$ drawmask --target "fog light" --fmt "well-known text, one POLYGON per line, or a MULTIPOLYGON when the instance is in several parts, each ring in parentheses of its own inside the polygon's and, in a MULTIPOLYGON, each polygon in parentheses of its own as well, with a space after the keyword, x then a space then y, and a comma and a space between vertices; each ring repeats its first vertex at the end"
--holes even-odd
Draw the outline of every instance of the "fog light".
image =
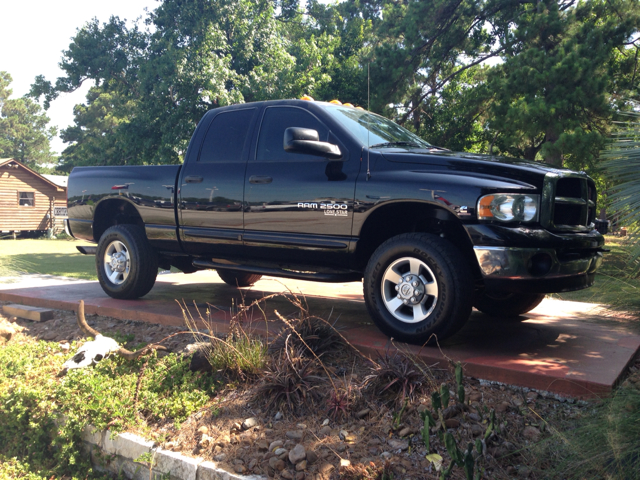
POLYGON ((530 259, 528 267, 529 272, 534 276, 543 276, 549 273, 551 269, 552 265, 552 260, 551 256, 547 253, 537 253, 530 259))

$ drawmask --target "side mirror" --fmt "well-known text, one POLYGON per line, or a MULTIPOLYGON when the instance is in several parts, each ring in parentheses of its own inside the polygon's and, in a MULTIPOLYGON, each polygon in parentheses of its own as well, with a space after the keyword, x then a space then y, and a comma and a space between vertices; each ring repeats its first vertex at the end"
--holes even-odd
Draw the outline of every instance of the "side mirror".
POLYGON ((317 130, 302 128, 292 127, 285 129, 283 146, 285 151, 293 153, 300 153, 327 157, 332 160, 342 159, 342 154, 338 146, 327 142, 320 142, 317 130))

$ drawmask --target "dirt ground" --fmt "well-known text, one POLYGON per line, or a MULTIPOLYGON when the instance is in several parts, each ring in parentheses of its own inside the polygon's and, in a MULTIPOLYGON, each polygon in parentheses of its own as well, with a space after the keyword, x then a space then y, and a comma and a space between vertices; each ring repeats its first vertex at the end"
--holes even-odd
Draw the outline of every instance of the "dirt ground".
MULTIPOLYGON (((443 470, 452 462, 443 442, 445 432, 452 433, 461 452, 480 438, 482 454, 474 453, 476 469, 482 472, 481 478, 544 478, 545 460, 537 455, 536 445, 551 439, 556 431, 578 421, 595 404, 559 398, 541 392, 483 383, 473 378, 464 377, 465 405, 459 405, 453 369, 437 369, 426 366, 427 378, 405 404, 387 393, 364 386, 374 364, 381 359, 366 360, 345 346, 323 357, 324 371, 318 367, 315 373, 326 377, 322 387, 325 399, 295 414, 285 408, 269 406, 260 380, 231 382, 208 406, 178 426, 171 423, 151 425, 151 438, 164 448, 214 461, 229 471, 288 479, 363 479, 386 478, 413 480, 439 478, 434 461, 427 458, 427 454, 437 453, 444 459, 443 470), (421 432, 423 425, 421 414, 425 409, 433 412, 430 393, 444 383, 449 387, 451 400, 430 431, 430 449, 425 447, 421 432), (333 388, 347 394, 333 410, 327 409, 326 394, 333 388), (492 433, 487 435, 493 409, 496 414, 492 433)), ((0 326, 10 325, 15 331, 36 339, 62 343, 83 338, 73 311, 55 311, 53 320, 40 323, 0 315, 0 326)), ((89 325, 107 336, 115 334, 120 342, 126 335, 130 346, 140 342, 155 343, 172 334, 187 329, 87 315, 89 325)), ((163 344, 173 352, 182 352, 194 339, 189 335, 178 335, 163 344)), ((630 366, 625 382, 640 386, 640 359, 630 366)), ((466 479, 463 468, 455 466, 449 478, 466 479)))

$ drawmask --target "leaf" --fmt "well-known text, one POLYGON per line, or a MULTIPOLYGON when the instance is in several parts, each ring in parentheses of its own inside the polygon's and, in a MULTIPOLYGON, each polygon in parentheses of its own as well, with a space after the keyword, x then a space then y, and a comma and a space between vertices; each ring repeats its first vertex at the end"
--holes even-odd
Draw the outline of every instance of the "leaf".
POLYGON ((434 465, 435 469, 439 472, 442 466, 443 462, 443 457, 438 454, 434 453, 433 454, 429 454, 425 457, 428 461, 434 465))

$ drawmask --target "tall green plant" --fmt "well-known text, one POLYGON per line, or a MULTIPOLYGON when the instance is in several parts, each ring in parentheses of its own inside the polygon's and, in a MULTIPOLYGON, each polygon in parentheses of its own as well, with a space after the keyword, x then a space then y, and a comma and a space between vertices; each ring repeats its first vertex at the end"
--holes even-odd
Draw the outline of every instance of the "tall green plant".
POLYGON ((638 263, 640 256, 640 231, 638 227, 640 223, 640 113, 630 112, 623 114, 630 119, 621 124, 621 128, 613 134, 614 138, 608 148, 600 155, 605 161, 603 166, 604 172, 615 186, 609 197, 611 202, 610 211, 619 214, 621 224, 632 226, 629 245, 629 252, 635 264, 635 274, 640 270, 638 263))

